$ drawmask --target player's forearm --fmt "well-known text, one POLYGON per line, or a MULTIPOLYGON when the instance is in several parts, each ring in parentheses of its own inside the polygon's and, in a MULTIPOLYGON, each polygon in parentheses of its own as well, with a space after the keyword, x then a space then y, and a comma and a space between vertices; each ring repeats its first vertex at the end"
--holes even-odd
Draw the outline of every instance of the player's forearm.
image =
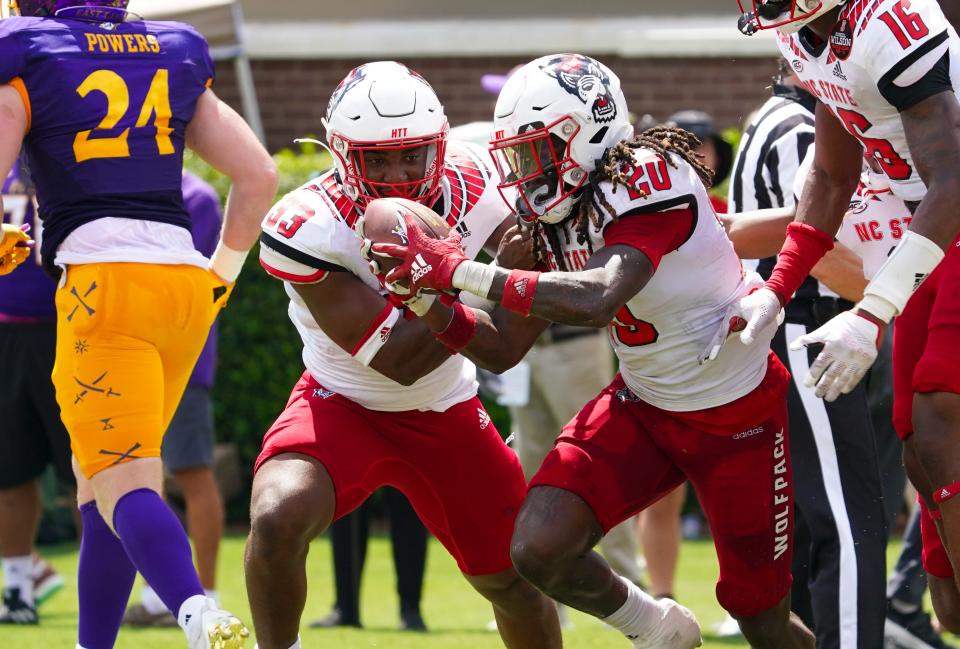
POLYGON ((540 272, 508 270, 492 266, 486 266, 473 262, 464 262, 453 277, 455 287, 504 305, 509 310, 558 323, 599 328, 606 326, 624 302, 614 288, 617 272, 605 267, 599 267, 576 272, 540 272))
POLYGON ((226 204, 224 216, 224 226, 220 239, 228 246, 236 250, 248 250, 257 242, 261 231, 261 222, 271 207, 275 198, 278 185, 278 175, 276 167, 268 157, 258 170, 234 179, 226 204))
POLYGON ((450 351, 436 340, 424 322, 414 320, 400 320, 390 333, 388 341, 370 363, 370 367, 391 379, 403 385, 410 385, 436 369, 450 358, 450 351))
POLYGON ((960 165, 960 107, 953 93, 944 92, 925 99, 901 114, 905 135, 919 174, 927 187, 927 193, 917 209, 909 226, 910 230, 934 242, 942 249, 948 249, 960 231, 960 177, 957 173, 960 165))
POLYGON ((791 207, 721 215, 720 219, 725 228, 738 256, 743 259, 758 259, 775 255, 783 245, 787 226, 794 218, 795 210, 791 207))
MULTIPOLYGON (((489 313, 473 308, 472 313, 476 321, 475 328, 464 345, 456 350, 479 366, 496 373, 501 373, 514 366, 523 358, 549 323, 539 318, 531 317, 525 318, 498 308, 489 313)), ((452 307, 437 302, 422 318, 434 334, 442 338, 454 322, 456 316, 452 307)))
POLYGON ((860 258, 847 247, 837 244, 835 248, 824 256, 811 271, 810 275, 822 282, 842 298, 854 302, 859 301, 863 296, 867 281, 863 273, 863 267, 860 258))
POLYGON ((859 172, 838 176, 832 176, 825 170, 814 164, 806 182, 796 210, 795 222, 808 224, 832 237, 836 235, 845 214, 849 207, 850 200, 857 187, 859 172))

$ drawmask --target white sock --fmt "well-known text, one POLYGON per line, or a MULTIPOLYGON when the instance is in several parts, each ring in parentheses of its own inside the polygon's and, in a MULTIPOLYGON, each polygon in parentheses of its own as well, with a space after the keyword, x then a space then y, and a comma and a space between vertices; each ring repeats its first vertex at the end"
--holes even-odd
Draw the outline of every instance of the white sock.
POLYGON ((210 589, 205 589, 205 596, 213 600, 219 609, 220 601, 218 591, 210 589))
POLYGON ((205 595, 195 595, 186 599, 181 605, 177 615, 177 620, 179 625, 189 636, 188 625, 192 620, 198 617, 202 608, 206 605, 208 601, 205 595))
POLYGON ((5 589, 18 588, 21 600, 28 604, 33 605, 33 584, 32 577, 33 557, 29 555, 10 557, 3 557, 0 561, 3 573, 5 589))
POLYGON ((155 592, 149 585, 145 584, 141 594, 140 601, 148 613, 152 615, 160 615, 168 610, 166 606, 155 592))
POLYGON ((624 604, 616 611, 602 620, 620 631, 628 638, 632 640, 646 635, 657 623, 660 618, 660 610, 657 601, 626 578, 620 576, 619 578, 627 588, 627 598, 624 604))

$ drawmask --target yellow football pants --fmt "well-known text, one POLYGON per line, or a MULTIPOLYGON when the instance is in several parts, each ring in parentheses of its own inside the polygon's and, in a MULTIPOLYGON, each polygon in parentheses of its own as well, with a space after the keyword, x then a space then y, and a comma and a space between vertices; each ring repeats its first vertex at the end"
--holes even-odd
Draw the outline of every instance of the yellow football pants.
POLYGON ((62 418, 71 438, 72 450, 87 478, 110 466, 138 458, 159 457, 162 439, 175 411, 216 316, 225 303, 231 289, 208 271, 196 266, 128 263, 103 263, 70 266, 56 296, 57 320, 57 345, 53 379, 62 418))

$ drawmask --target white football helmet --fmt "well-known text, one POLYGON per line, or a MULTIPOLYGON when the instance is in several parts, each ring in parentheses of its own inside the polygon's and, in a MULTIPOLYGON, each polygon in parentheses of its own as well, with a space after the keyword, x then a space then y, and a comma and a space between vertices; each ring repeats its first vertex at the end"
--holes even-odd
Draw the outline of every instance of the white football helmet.
POLYGON ((632 136, 633 129, 618 77, 600 62, 579 54, 556 54, 538 58, 516 71, 505 84, 497 100, 490 151, 504 181, 499 185, 501 196, 526 222, 559 223, 570 214, 582 187, 607 149, 632 136))
POLYGON ((337 87, 331 96, 323 123, 343 193, 363 208, 370 200, 390 196, 402 197, 430 205, 441 190, 448 126, 443 107, 429 83, 417 73, 397 62, 384 61, 364 64, 350 71, 337 87), (365 167, 364 152, 373 149, 380 150, 411 149, 427 146, 423 177, 414 181, 401 183, 376 182, 369 178, 365 167))
POLYGON ((752 11, 747 11, 744 7, 746 0, 737 0, 742 13, 738 25, 741 32, 747 35, 752 35, 758 31, 768 29, 776 29, 784 33, 794 33, 806 24, 839 6, 845 4, 848 0, 752 0, 752 11))

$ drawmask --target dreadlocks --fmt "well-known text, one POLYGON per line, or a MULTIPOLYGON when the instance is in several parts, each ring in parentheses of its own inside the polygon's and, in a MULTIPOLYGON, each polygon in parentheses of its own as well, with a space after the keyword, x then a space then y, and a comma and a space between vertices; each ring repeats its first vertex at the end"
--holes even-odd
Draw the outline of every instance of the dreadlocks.
MULTIPOLYGON (((665 162, 675 168, 679 168, 668 153, 676 155, 692 166, 705 186, 710 188, 714 172, 701 161, 702 156, 695 151, 702 144, 697 137, 683 129, 659 126, 645 130, 629 141, 622 141, 609 149, 596 161, 594 170, 590 172, 577 205, 573 226, 579 244, 586 244, 591 254, 593 250, 589 235, 589 228, 592 223, 597 232, 601 231, 602 219, 601 208, 616 222, 619 216, 609 203, 600 187, 601 182, 611 181, 614 193, 620 185, 629 186, 629 174, 634 167, 634 150, 641 148, 649 149, 661 156, 665 162)), ((541 231, 546 237, 550 249, 554 254, 558 269, 567 270, 563 257, 557 228, 553 225, 543 224, 538 220, 533 223, 533 234, 534 253, 537 261, 544 261, 545 251, 542 246, 541 231)), ((567 229, 562 228, 567 244, 570 238, 567 229)))

